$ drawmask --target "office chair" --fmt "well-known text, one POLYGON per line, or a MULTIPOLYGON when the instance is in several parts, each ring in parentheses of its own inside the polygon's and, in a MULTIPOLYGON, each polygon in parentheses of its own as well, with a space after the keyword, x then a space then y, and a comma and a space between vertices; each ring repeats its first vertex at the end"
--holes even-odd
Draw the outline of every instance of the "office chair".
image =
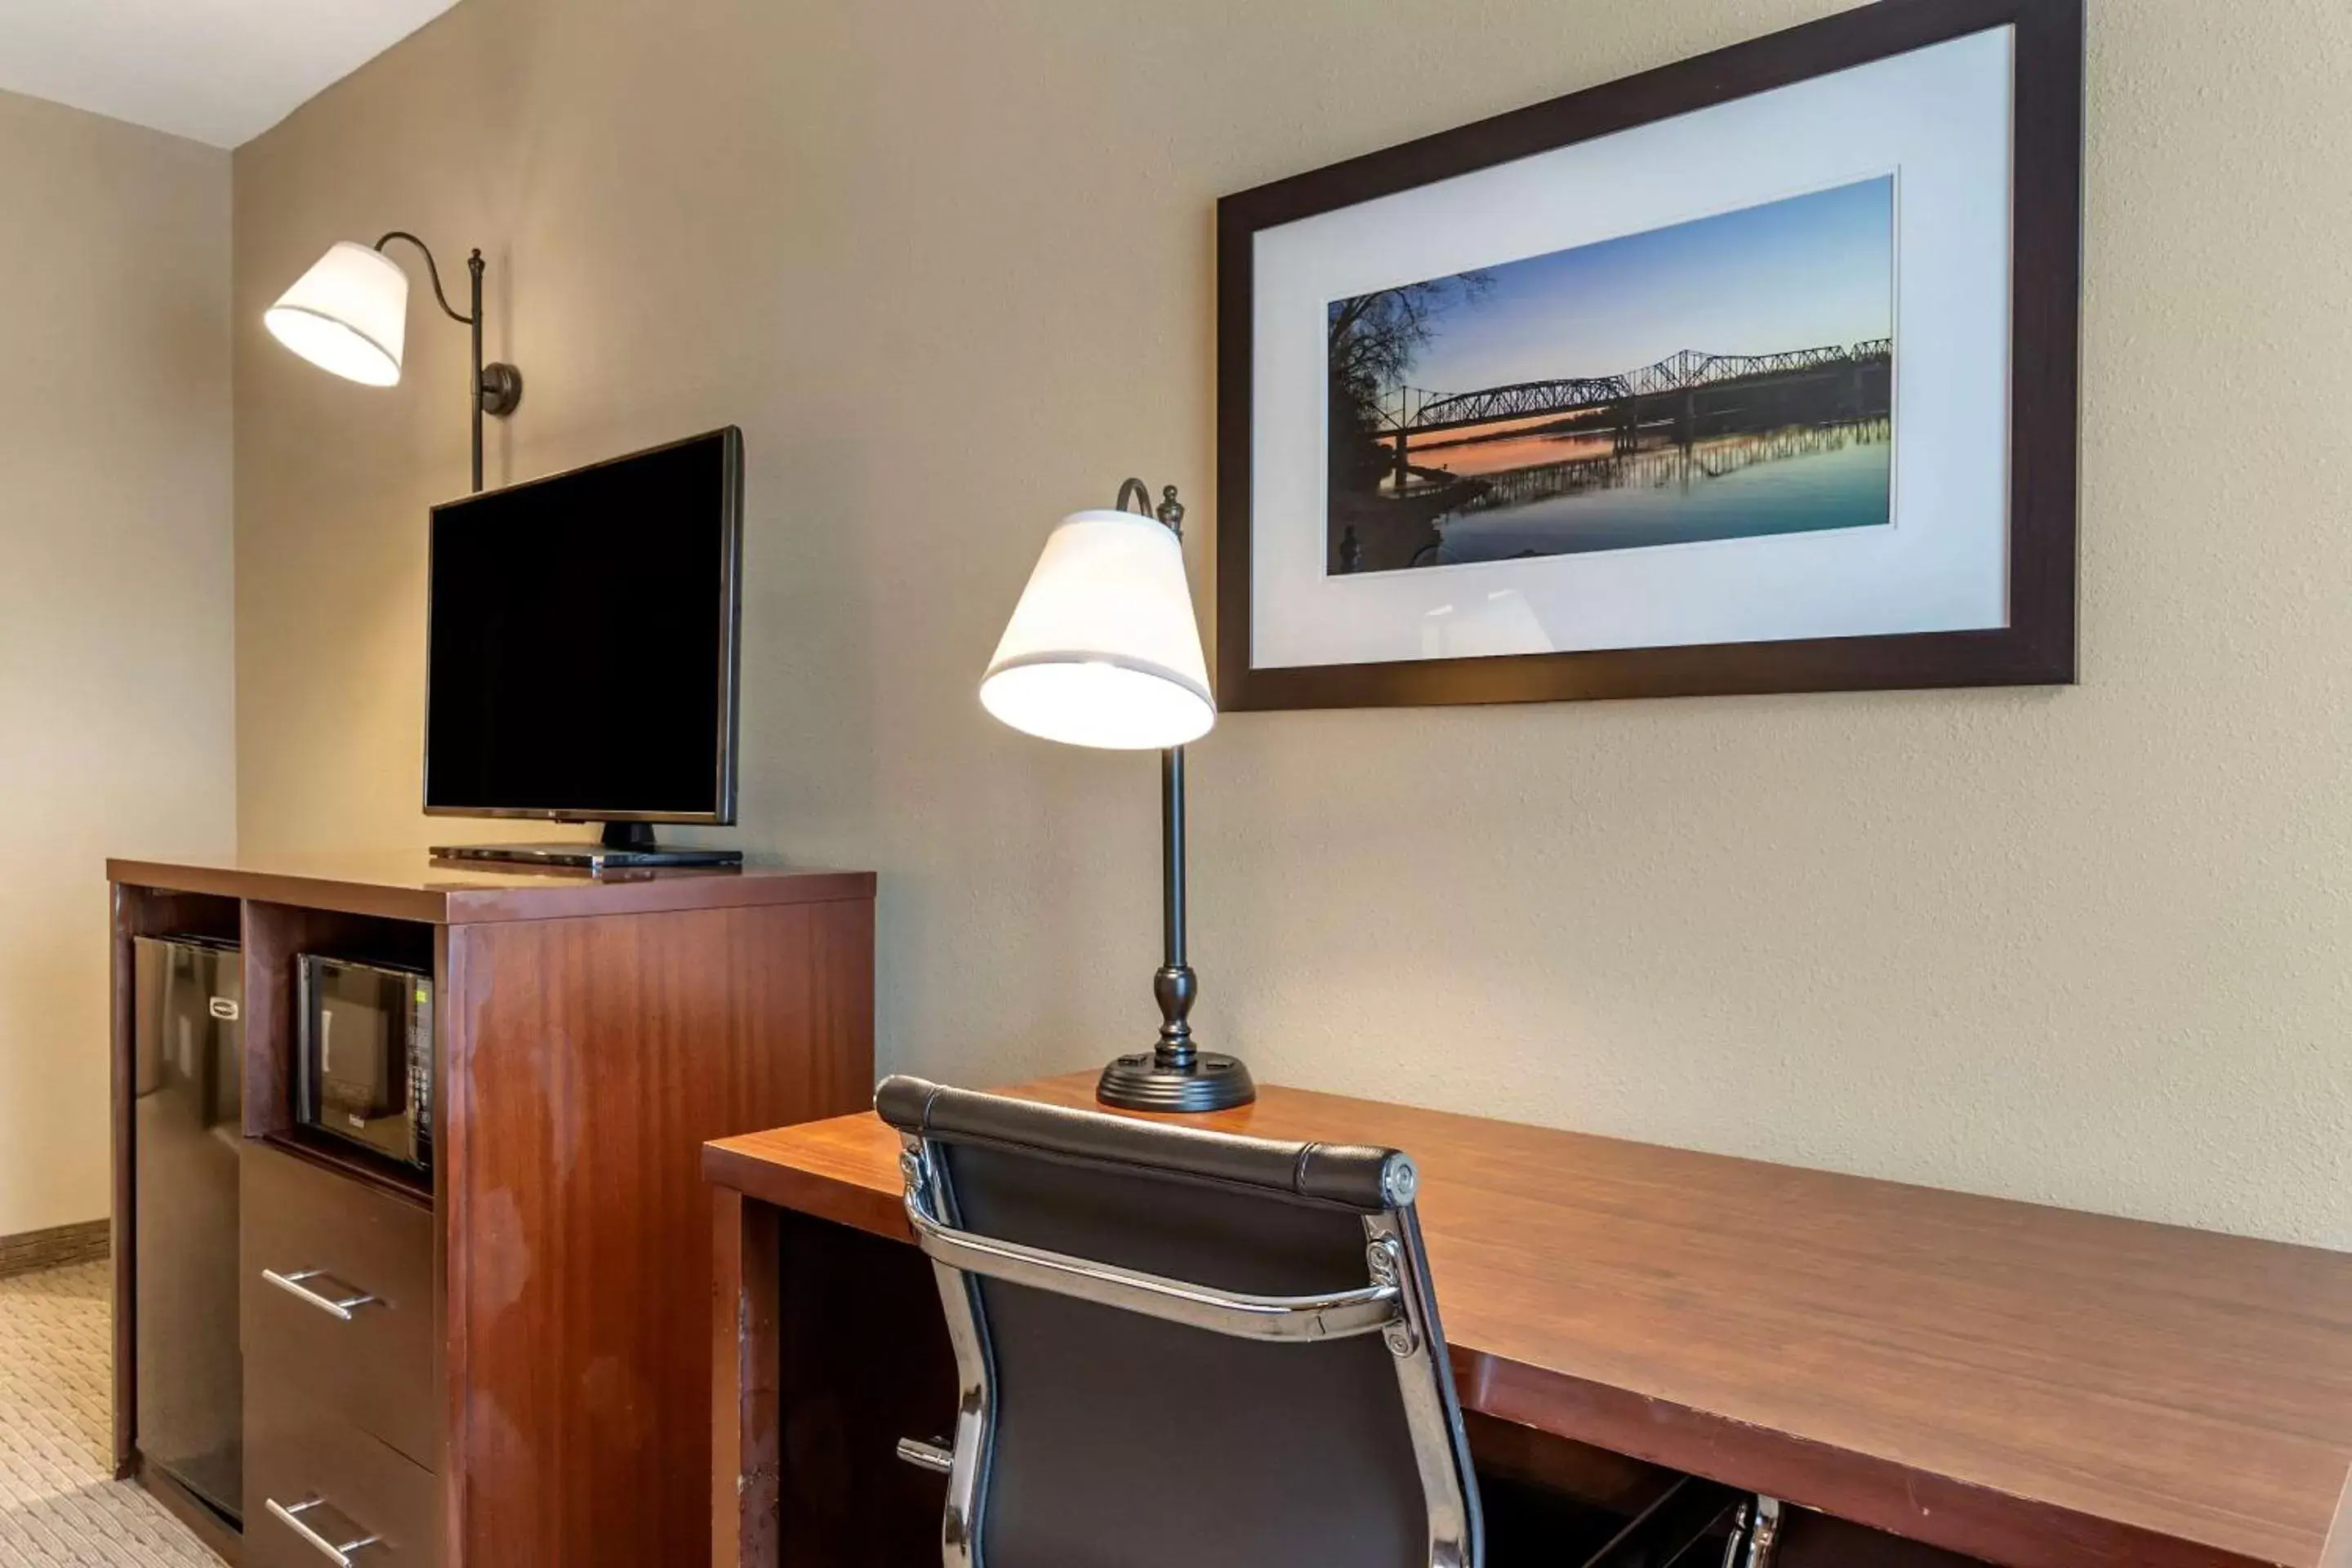
POLYGON ((907 1215, 937 1275, 962 1384, 951 1451, 909 1442, 900 1452, 949 1476, 942 1540, 946 1568, 1483 1568, 1478 1499, 1413 1206, 1417 1173, 1409 1157, 1390 1149, 1269 1142, 1027 1102, 893 1076, 878 1087, 877 1112, 903 1135, 907 1215))

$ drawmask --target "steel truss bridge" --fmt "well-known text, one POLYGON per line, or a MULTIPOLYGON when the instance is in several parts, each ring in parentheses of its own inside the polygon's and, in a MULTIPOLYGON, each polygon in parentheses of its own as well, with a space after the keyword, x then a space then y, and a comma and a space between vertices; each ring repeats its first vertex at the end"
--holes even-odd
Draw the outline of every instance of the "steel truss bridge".
POLYGON ((1716 355, 1687 349, 1654 363, 1616 375, 1535 381, 1455 394, 1439 394, 1408 386, 1400 388, 1392 406, 1382 410, 1384 424, 1400 437, 1473 426, 1505 420, 1562 415, 1631 405, 1637 409, 1640 400, 1733 384, 1884 367, 1892 359, 1892 339, 1878 339, 1848 345, 1829 345, 1761 355, 1716 355))

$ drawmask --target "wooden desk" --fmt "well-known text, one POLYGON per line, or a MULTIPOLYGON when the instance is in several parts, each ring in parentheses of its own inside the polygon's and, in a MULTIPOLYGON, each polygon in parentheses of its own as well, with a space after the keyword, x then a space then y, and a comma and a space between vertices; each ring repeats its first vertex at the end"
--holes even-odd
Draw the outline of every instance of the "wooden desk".
MULTIPOLYGON (((2352 1549, 2342 1500, 2352 1468, 2352 1256, 1271 1087, 1255 1107, 1188 1121, 1266 1136, 1388 1144, 1411 1152, 1424 1173, 1420 1209, 1465 1407, 2013 1568, 2120 1564, 2347 1568, 2352 1549)), ((776 1219, 785 1211, 904 1244, 896 1135, 868 1113, 707 1144, 703 1170, 719 1192, 719 1563, 773 1563, 779 1461, 793 1435, 776 1431, 777 1321, 790 1291, 827 1282, 779 1277, 776 1219)), ((1090 1105, 1092 1076, 1055 1079, 1013 1091, 1041 1100, 1090 1105)))

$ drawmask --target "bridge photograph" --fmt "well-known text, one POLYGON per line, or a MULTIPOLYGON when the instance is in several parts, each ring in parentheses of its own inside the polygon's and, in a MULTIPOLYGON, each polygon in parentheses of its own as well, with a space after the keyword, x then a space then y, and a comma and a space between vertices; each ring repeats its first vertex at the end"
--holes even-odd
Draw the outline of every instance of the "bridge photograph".
POLYGON ((1884 177, 1333 302, 1328 310, 1328 573, 1350 574, 1886 525, 1891 521, 1894 334, 1894 179, 1884 177))

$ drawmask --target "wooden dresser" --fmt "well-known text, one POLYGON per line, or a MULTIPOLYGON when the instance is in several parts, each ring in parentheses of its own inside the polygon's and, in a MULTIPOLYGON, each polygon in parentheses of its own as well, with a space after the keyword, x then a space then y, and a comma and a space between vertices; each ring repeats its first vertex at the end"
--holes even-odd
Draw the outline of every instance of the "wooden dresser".
POLYGON ((328 1558, 268 1505, 291 1508, 341 1539, 378 1536, 353 1562, 457 1568, 625 1568, 708 1560, 709 1227, 698 1161, 705 1139, 857 1110, 872 1093, 873 875, 763 869, 605 876, 457 868, 416 855, 211 868, 113 860, 116 1350, 115 1460, 246 1568, 316 1568, 328 1558), (244 985, 239 1309, 243 1358, 245 1531, 241 1538, 164 1474, 142 1468, 135 1356, 139 1298, 132 1128, 133 942, 163 934, 238 942, 244 985), (296 958, 305 952, 415 968, 434 976, 435 1162, 429 1181, 299 1126, 295 1119, 296 958), (265 1268, 283 1277, 313 1270, 314 1300, 264 1280, 265 1268), (341 1291, 372 1299, 343 1316, 325 1305, 341 1291))

